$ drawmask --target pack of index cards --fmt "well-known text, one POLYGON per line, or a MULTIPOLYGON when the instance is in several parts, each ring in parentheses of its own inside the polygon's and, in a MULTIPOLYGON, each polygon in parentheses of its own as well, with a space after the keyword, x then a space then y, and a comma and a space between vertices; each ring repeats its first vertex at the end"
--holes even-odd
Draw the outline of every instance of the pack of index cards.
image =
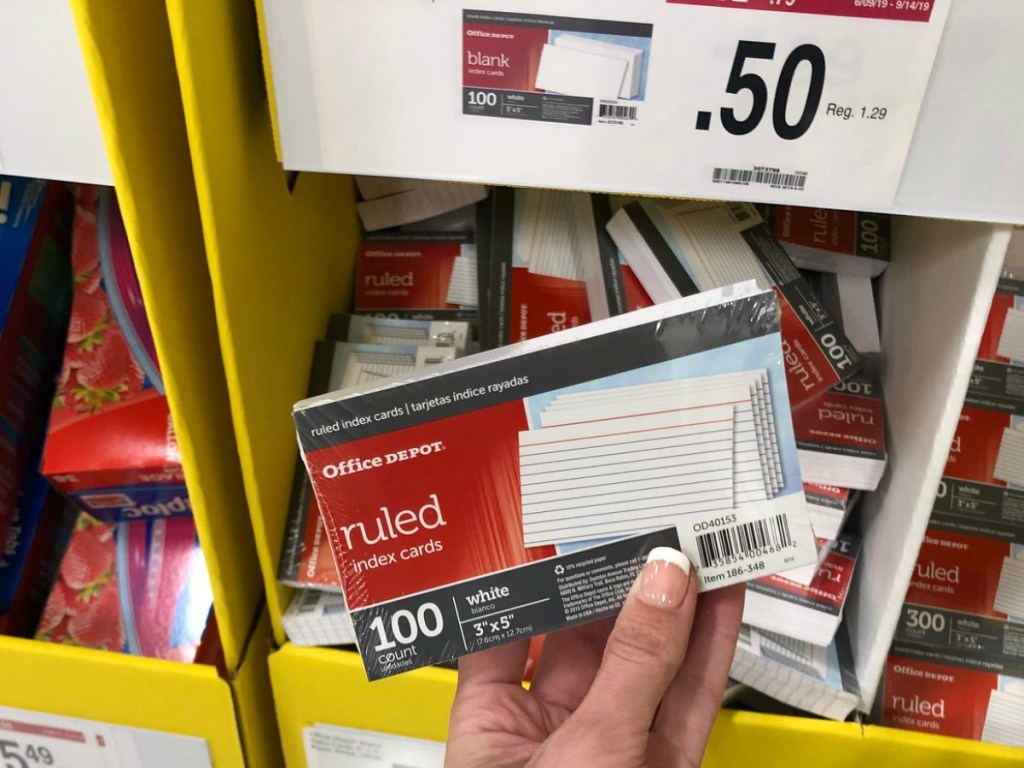
POLYGON ((749 283, 720 289, 383 380, 369 382, 297 403, 294 413, 300 447, 338 569, 369 679, 378 679, 507 642, 614 615, 653 546, 679 546, 693 562, 701 590, 716 588, 815 562, 818 555, 806 508, 789 408, 776 295, 749 283))

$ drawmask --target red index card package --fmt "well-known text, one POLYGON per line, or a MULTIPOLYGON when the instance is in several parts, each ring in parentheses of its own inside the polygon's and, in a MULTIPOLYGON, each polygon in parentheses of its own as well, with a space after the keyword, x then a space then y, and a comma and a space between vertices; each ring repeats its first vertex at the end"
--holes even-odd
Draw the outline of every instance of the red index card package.
POLYGON ((701 590, 723 586, 816 561, 817 554, 805 506, 789 409, 775 295, 747 283, 664 304, 371 384, 300 402, 294 414, 302 454, 322 513, 369 678, 381 678, 506 642, 614 615, 652 546, 679 546, 695 564, 701 590))

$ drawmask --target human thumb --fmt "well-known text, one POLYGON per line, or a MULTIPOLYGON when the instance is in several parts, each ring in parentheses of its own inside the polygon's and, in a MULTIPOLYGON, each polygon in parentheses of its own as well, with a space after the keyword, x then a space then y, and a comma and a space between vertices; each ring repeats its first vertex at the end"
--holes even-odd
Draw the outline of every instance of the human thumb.
POLYGON ((646 736, 662 699, 684 660, 694 617, 697 593, 696 582, 690 562, 682 552, 668 547, 657 547, 651 551, 626 600, 607 642, 601 666, 589 691, 574 716, 577 725, 610 738, 626 733, 646 736))

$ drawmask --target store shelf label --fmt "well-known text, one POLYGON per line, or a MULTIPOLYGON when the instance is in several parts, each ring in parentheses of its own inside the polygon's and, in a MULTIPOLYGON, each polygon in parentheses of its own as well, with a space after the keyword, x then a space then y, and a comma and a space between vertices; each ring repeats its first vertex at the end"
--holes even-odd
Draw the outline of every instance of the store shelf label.
POLYGON ((308 768, 443 768, 445 753, 445 743, 397 736, 331 725, 318 724, 303 729, 303 734, 308 768))
POLYGON ((339 171, 634 193, 805 204, 867 210, 892 206, 952 0, 519 0, 439 0, 422 4, 363 3, 356 0, 309 0, 306 12, 307 29, 330 30, 293 43, 310 48, 311 77, 274 62, 279 89, 307 92, 310 98, 289 99, 282 115, 287 153, 309 154, 315 166, 339 171), (292 124, 317 125, 315 143, 307 137, 293 143, 287 129, 292 124), (315 104, 310 118, 287 112, 315 104), (358 66, 359 78, 346 76, 358 66))
POLYGON ((5 707, 0 707, 0 766, 7 768, 167 768, 186 765, 192 768, 212 768, 208 747, 203 739, 5 707))

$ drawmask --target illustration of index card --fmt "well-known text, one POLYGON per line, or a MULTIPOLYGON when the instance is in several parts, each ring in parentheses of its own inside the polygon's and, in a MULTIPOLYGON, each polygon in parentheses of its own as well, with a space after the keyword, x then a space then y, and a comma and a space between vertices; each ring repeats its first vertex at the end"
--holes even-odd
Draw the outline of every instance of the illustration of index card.
POLYGON ((1003 433, 993 475, 996 479, 1017 485, 1024 485, 1024 431, 1006 428, 1003 433))
POLYGON ((639 389, 626 398, 612 396, 606 399, 592 400, 579 408, 565 407, 546 410, 541 416, 541 425, 545 428, 600 420, 613 421, 626 417, 729 405, 734 407, 734 501, 737 505, 769 499, 764 466, 757 443, 749 387, 739 381, 725 386, 680 388, 669 393, 648 395, 639 389))
POLYGON ((455 258, 452 272, 446 296, 446 303, 464 306, 476 306, 478 302, 477 269, 477 263, 475 255, 461 255, 455 258))
MULTIPOLYGON (((586 409, 598 403, 610 400, 624 402, 640 397, 665 397, 678 393, 691 392, 704 388, 721 391, 724 386, 741 385, 747 388, 747 395, 729 396, 730 400, 744 398, 750 399, 752 410, 758 409, 758 402, 752 397, 758 383, 767 384, 766 372, 754 370, 648 384, 632 385, 584 392, 559 395, 540 417, 542 426, 588 419, 586 409)), ((781 478, 773 479, 771 462, 765 449, 765 442, 770 439, 767 432, 763 432, 758 443, 758 455, 763 467, 766 493, 773 498, 782 486, 781 478)), ((750 427, 747 414, 745 408, 736 414, 743 430, 750 427)), ((758 436, 756 416, 753 423, 755 440, 758 436)))
POLYGON ((621 99, 633 99, 639 94, 644 54, 643 50, 623 45, 567 34, 562 34, 555 40, 554 45, 561 48, 567 48, 610 57, 620 59, 627 63, 622 85, 618 94, 621 99))
POLYGON ((1007 310, 1003 328, 998 345, 997 354, 1008 359, 1020 361, 1024 360, 1024 310, 1012 307, 1007 310))
POLYGON ((561 94, 599 99, 617 100, 624 81, 627 63, 621 59, 549 44, 544 44, 535 82, 535 89, 561 94))
POLYGON ((827 658, 828 648, 814 645, 810 643, 775 633, 756 630, 758 637, 758 643, 760 654, 820 679, 825 679, 827 674, 827 658))
POLYGON ((1013 617, 1024 617, 1024 560, 1005 557, 1001 571, 998 586, 993 606, 996 610, 1013 617))
POLYGON ((757 388, 757 394, 768 430, 769 446, 771 450, 772 464, 774 468, 777 486, 776 491, 781 490, 785 482, 778 442, 770 382, 766 371, 761 370, 757 388))
POLYGON ((627 417, 611 422, 594 422, 520 432, 519 443, 524 538, 528 546, 584 540, 676 524, 690 514, 733 510, 733 409, 730 405, 664 414, 627 417))
POLYGON ((991 691, 981 740, 986 742, 1020 747, 1024 747, 1024 698, 1001 690, 996 689, 991 691))
POLYGON ((736 475, 737 504, 765 500, 775 495, 769 481, 767 464, 761 443, 758 438, 750 401, 742 390, 742 385, 738 385, 741 389, 739 393, 728 395, 720 389, 693 389, 681 390, 677 388, 645 394, 612 395, 605 399, 589 399, 585 404, 577 406, 554 404, 541 415, 541 426, 555 426, 602 418, 661 411, 670 407, 707 406, 732 400, 735 407, 734 438, 734 456, 736 475))

